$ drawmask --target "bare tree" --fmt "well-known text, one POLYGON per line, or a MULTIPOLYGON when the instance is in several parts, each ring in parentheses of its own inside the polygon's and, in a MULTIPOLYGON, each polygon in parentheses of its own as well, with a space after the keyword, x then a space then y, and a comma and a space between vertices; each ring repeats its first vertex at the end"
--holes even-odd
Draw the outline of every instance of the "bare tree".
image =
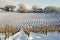
POLYGON ((58 12, 59 11, 58 7, 52 6, 48 6, 43 9, 47 12, 58 12))
POLYGON ((7 5, 4 7, 5 11, 13 11, 13 9, 17 6, 11 5, 7 5))
POLYGON ((27 12, 27 10, 24 4, 19 4, 19 12, 23 13, 27 12))
POLYGON ((4 7, 5 11, 9 11, 9 5, 7 5, 4 7))
POLYGON ((35 5, 34 6, 33 4, 32 9, 36 11, 36 10, 40 8, 39 6, 35 5))
POLYGON ((17 7, 13 5, 9 5, 11 6, 8 8, 12 9, 9 11, 15 11, 13 9, 17 7))
POLYGON ((0 7, 1 10, 4 10, 4 7, 0 7))

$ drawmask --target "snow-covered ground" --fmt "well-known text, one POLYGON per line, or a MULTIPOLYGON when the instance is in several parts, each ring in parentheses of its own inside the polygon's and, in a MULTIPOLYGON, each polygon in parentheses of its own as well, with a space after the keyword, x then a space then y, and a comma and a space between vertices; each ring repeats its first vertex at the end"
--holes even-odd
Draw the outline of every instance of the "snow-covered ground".
MULTIPOLYGON (((18 27, 18 26, 21 27, 21 26, 24 26, 25 24, 31 25, 31 26, 46 25, 46 24, 50 26, 50 25, 57 25, 60 24, 60 15, 59 14, 56 15, 56 14, 37 14, 37 13, 33 14, 32 12, 31 14, 26 13, 26 14, 20 14, 20 13, 17 14, 17 13, 12 13, 12 12, 0 12, 0 27, 5 27, 5 24, 7 24, 7 23, 11 25, 14 25, 15 26, 18 27)), ((60 33, 59 34, 55 32, 55 33, 49 33, 47 35, 36 33, 31 32, 29 37, 28 40, 60 40, 60 33)), ((7 40, 11 39, 10 40, 13 40, 14 39, 14 40, 21 40, 22 39, 25 40, 26 37, 26 40, 27 40, 26 36, 24 36, 25 35, 23 31, 21 31, 16 34, 17 35, 16 38, 12 36, 11 37, 9 37, 9 39, 7 38, 7 40), (22 38, 23 36, 24 38, 22 38), (20 34, 18 35, 18 34, 20 34), (24 35, 23 35, 24 34, 24 35), (18 39, 17 38, 18 38, 18 39)), ((1 40, 5 40, 5 35, 0 34, 0 38, 1 40)))
POLYGON ((33 27, 37 26, 41 26, 45 25, 49 26, 60 25, 60 15, 58 14, 51 14, 39 13, 41 14, 37 13, 33 14, 35 13, 27 13, 23 14, 25 13, 21 14, 23 13, 10 12, 0 12, 0 27, 5 27, 6 24, 9 24, 17 27, 18 25, 20 27, 25 25, 25 24, 33 26, 33 27))
MULTIPOLYGON (((45 34, 33 33, 33 32, 31 32, 29 38, 26 38, 27 36, 24 36, 24 33, 21 34, 21 33, 19 34, 19 32, 17 34, 15 34, 15 36, 10 36, 9 40, 27 40, 28 39, 28 40, 60 40, 60 33, 56 33, 56 32, 50 33, 50 32, 46 35, 45 34), (19 34, 19 35, 18 35, 19 34), (16 36, 17 35, 17 36, 16 36)), ((2 40, 4 39, 5 40, 3 35, 1 36, 0 37, 2 37, 2 40)), ((22 31, 21 31, 22 32, 22 31)))
POLYGON ((1 34, 0 35, 0 40, 5 40, 5 35, 1 34))
POLYGON ((34 33, 31 33, 29 39, 30 40, 60 40, 60 34, 54 33, 48 33, 47 35, 34 33))

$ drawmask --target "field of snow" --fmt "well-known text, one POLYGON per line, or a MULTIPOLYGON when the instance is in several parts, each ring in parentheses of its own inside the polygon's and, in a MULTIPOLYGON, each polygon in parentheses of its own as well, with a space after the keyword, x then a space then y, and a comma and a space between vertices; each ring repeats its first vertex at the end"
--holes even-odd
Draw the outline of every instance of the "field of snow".
MULTIPOLYGON (((14 25, 15 27, 18 27, 18 26, 21 27, 21 26, 24 26, 25 24, 27 24, 32 26, 40 26, 40 25, 46 25, 47 24, 48 26, 51 26, 51 25, 57 25, 60 24, 60 15, 59 14, 44 14, 44 13, 43 14, 37 14, 37 13, 34 14, 34 13, 30 13, 29 15, 27 12, 26 14, 22 14, 22 13, 12 13, 12 12, 0 12, 0 27, 5 27, 6 24, 9 24, 9 25, 14 25)), ((47 35, 44 35, 44 34, 34 33, 32 32, 30 33, 30 36, 29 36, 28 40, 60 40, 60 33, 57 33, 55 32, 55 33, 48 33, 47 35)), ((17 36, 16 36, 16 39, 13 40, 19 40, 19 39, 22 39, 25 40, 25 36, 24 36, 25 35, 24 32, 21 31, 21 32, 18 32, 19 35, 16 34, 17 36), (24 39, 22 38, 21 37, 24 37, 24 39), (21 35, 19 36, 19 35, 21 35), (23 34, 24 34, 24 35, 23 34), (20 38, 19 37, 20 37, 20 38), (17 38, 18 38, 18 39, 17 38)), ((5 40, 5 35, 0 34, 0 38, 1 40, 5 40)), ((13 38, 11 35, 10 40, 12 40, 13 38)), ((15 37, 14 37, 15 38, 15 37)), ((8 40, 8 39, 7 39, 8 40)), ((26 39, 27 40, 27 39, 26 39)))
POLYGON ((60 40, 60 34, 54 33, 48 33, 47 35, 34 33, 31 33, 30 36, 29 40, 60 40))
POLYGON ((49 25, 47 26, 60 25, 60 14, 46 14, 42 13, 44 14, 40 13, 41 14, 37 13, 39 14, 35 13, 36 14, 32 13, 24 13, 26 14, 22 13, 24 14, 20 13, 10 12, 0 12, 0 27, 4 27, 6 24, 12 25, 17 27, 17 26, 21 27, 19 26, 24 26, 26 23, 26 25, 30 25, 35 27, 36 26, 49 25))
MULTIPOLYGON (((60 33, 48 33, 47 35, 35 33, 31 32, 29 37, 28 40, 60 40, 60 33)), ((19 40, 20 38, 21 37, 21 39, 26 40, 28 39, 24 39, 24 37, 27 38, 25 36, 20 34, 21 36, 19 36, 19 35, 13 40, 19 40), (17 38, 18 38, 19 39, 17 39, 17 38)), ((1 36, 0 37, 2 37, 2 40, 5 40, 3 35, 1 36)), ((12 40, 14 38, 12 37, 9 39, 12 40)), ((16 35, 17 35, 17 34, 16 33, 16 35)))

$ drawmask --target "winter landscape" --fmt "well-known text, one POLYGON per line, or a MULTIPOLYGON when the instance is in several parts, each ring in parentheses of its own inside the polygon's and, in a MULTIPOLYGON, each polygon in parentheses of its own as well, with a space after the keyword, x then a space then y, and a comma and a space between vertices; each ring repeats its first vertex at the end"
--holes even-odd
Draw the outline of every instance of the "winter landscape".
POLYGON ((0 40, 60 40, 60 0, 0 0, 0 40))
MULTIPOLYGON (((18 13, 18 15, 16 12, 16 14, 13 12, 0 12, 1 13, 0 16, 1 16, 0 19, 0 28, 1 28, 3 29, 6 28, 6 30, 10 28, 10 27, 14 28, 12 27, 17 27, 15 28, 20 29, 17 33, 13 34, 9 33, 11 34, 9 34, 8 33, 12 31, 7 31, 5 33, 4 32, 1 33, 0 34, 0 39, 3 40, 60 40, 60 32, 58 32, 58 30, 47 31, 47 35, 45 30, 45 32, 36 32, 32 30, 33 31, 29 31, 30 30, 28 28, 27 32, 28 30, 29 32, 29 38, 28 36, 24 31, 24 27, 33 28, 35 31, 34 27, 38 27, 38 26, 41 27, 46 27, 44 26, 53 27, 53 26, 56 27, 53 25, 60 25, 60 14, 53 14, 55 13, 51 14, 46 14, 42 13, 44 14, 38 13, 39 14, 35 13, 36 14, 32 13, 24 13, 26 14, 20 13, 22 14, 18 13), (7 35, 10 35, 8 36, 5 35, 5 34, 7 32, 7 35), (14 14, 11 14, 12 13, 14 14)), ((59 27, 59 31, 60 30, 60 26, 56 26, 59 27)), ((0 29, 0 33, 1 31, 1 29, 0 29)), ((11 28, 10 30, 12 30, 11 28)), ((37 29, 38 28, 36 28, 36 29, 37 29)), ((15 30, 14 29, 14 31, 15 31, 15 30)))

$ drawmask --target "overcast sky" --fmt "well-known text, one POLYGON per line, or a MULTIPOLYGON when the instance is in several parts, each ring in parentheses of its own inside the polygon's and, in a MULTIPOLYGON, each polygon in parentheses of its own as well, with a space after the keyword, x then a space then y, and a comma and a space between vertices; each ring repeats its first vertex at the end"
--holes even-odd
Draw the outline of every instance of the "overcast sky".
POLYGON ((0 0, 0 6, 6 5, 7 4, 11 4, 16 5, 22 3, 26 5, 28 7, 26 8, 31 8, 32 5, 35 4, 40 6, 41 7, 49 6, 52 5, 60 7, 60 0, 0 0))

